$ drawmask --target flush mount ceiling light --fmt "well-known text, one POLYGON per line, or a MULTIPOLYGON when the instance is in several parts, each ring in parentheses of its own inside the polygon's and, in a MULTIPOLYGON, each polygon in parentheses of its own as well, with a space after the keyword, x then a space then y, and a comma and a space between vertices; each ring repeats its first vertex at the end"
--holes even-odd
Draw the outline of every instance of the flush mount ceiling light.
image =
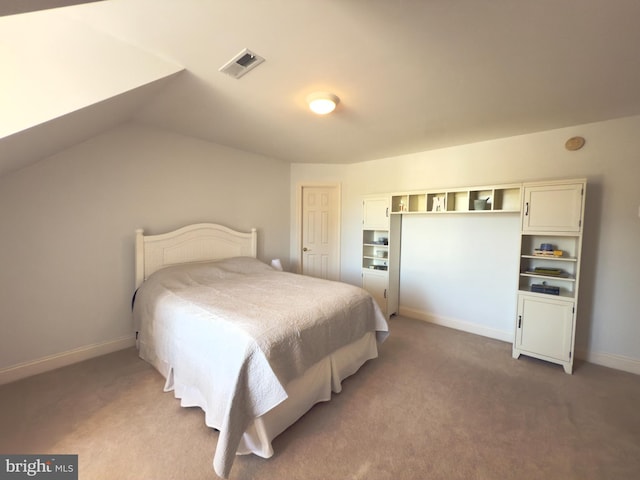
POLYGON ((315 92, 317 93, 310 94, 307 98, 307 102, 311 110, 315 113, 320 115, 324 115, 332 112, 336 107, 339 102, 339 98, 335 95, 331 93, 325 92, 315 92))

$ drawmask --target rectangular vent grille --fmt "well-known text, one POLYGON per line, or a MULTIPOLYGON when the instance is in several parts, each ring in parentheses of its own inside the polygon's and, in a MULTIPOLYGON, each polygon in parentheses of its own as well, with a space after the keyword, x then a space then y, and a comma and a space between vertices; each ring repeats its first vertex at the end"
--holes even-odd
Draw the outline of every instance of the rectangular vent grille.
POLYGON ((266 59, 245 48, 233 58, 219 68, 219 71, 229 75, 237 79, 241 77, 260 64, 266 59))

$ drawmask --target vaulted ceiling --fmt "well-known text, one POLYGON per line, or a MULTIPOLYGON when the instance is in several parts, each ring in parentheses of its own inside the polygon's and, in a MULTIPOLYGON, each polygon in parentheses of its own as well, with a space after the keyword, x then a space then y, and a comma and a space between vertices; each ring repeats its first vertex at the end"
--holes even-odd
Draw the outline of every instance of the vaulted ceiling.
POLYGON ((640 3, 636 0, 490 0, 178 0, 107 0, 0 17, 0 174, 26 165, 128 119, 290 162, 348 163, 640 114, 640 3), (246 47, 267 60, 238 80, 222 73, 217 69, 246 47), (305 96, 315 91, 331 91, 342 99, 336 111, 326 117, 313 116, 305 106, 305 96))

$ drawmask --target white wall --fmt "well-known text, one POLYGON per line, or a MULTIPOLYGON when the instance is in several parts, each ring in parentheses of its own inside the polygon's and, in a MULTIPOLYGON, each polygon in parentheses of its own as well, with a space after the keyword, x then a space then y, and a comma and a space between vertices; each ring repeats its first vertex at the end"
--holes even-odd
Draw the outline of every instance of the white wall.
POLYGON ((404 216, 402 224, 401 298, 401 314, 511 342, 513 334, 513 319, 516 309, 516 273, 519 267, 518 237, 519 225, 517 214, 494 214, 472 215, 458 214, 434 216, 404 216))
POLYGON ((0 259, 0 382, 73 360, 130 344, 132 337, 131 299, 134 287, 134 230, 141 226, 148 233, 159 233, 195 222, 217 222, 239 230, 259 229, 258 257, 267 261, 275 257, 287 258, 289 247, 289 165, 279 161, 178 135, 130 124, 103 134, 54 156, 0 178, 0 223, 2 231, 0 259))
MULTIPOLYGON (((350 165, 293 165, 291 172, 291 196, 293 200, 296 186, 303 182, 333 181, 342 182, 342 276, 345 281, 356 284, 360 283, 360 212, 362 195, 432 188, 496 184, 546 179, 586 177, 588 181, 580 299, 576 342, 578 356, 602 364, 640 373, 640 323, 636 303, 640 274, 640 187, 640 116, 628 118, 377 160, 350 165), (565 140, 576 135, 585 136, 587 145, 581 150, 572 153, 564 149, 565 140)), ((461 215, 475 223, 471 228, 453 219, 427 216, 404 221, 400 298, 401 308, 415 309, 418 316, 447 318, 472 331, 479 331, 497 338, 512 334, 517 270, 518 222, 486 214, 479 219, 461 215), (452 262, 449 270, 436 269, 436 279, 424 253, 428 245, 453 246, 457 251, 449 251, 446 258, 452 262), (510 241, 496 249, 490 262, 477 256, 477 238, 489 246, 508 237, 510 241), (491 306, 486 301, 487 287, 497 279, 505 293, 493 292, 491 306), (448 272, 465 274, 456 280, 446 279, 445 288, 437 284, 448 272), (478 269, 489 264, 495 267, 495 274, 477 275, 478 269), (513 278, 511 289, 507 286, 509 275, 513 278), (420 273, 425 282, 416 283, 420 273), (472 285, 484 285, 475 291, 472 285)), ((296 263, 297 255, 292 240, 291 261, 296 263)))

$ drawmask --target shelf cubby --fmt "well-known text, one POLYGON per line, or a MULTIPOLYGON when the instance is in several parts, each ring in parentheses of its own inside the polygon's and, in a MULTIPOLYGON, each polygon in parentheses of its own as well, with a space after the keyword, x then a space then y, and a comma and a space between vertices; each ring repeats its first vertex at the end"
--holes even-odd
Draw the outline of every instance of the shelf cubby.
POLYGON ((504 188, 499 188, 494 190, 492 208, 494 211, 517 212, 520 210, 521 200, 521 191, 519 187, 508 187, 504 188))
POLYGON ((442 192, 435 192, 426 194, 427 198, 426 212, 441 212, 446 211, 446 206, 447 198, 446 193, 442 192))
POLYGON ((494 189, 482 189, 480 190, 470 190, 469 193, 468 209, 471 210, 484 210, 482 211, 492 210, 492 206, 493 204, 492 200, 494 196, 494 189), (485 208, 476 208, 475 203, 476 200, 486 200, 485 208))
POLYGON ((392 196, 392 213, 404 213, 408 211, 409 199, 409 194, 403 194, 401 195, 396 195, 392 196))
POLYGON ((416 212, 421 213, 427 211, 427 194, 410 194, 408 201, 409 208, 409 212, 416 212))

